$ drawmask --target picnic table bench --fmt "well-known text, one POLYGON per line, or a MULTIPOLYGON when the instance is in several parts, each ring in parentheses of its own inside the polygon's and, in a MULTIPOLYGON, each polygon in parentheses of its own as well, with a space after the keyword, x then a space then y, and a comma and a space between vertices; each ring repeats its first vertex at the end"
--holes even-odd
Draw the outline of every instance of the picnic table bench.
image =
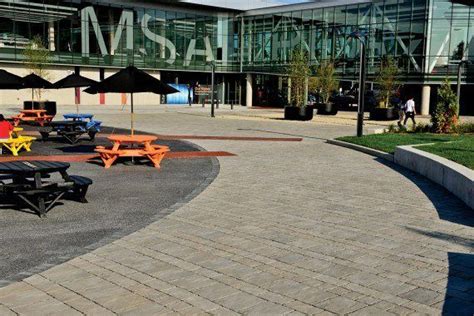
POLYGON ((16 161, 12 162, 0 163, 0 196, 4 196, 0 201, 11 199, 27 205, 41 217, 45 215, 63 196, 69 194, 72 198, 87 204, 86 195, 88 187, 92 184, 92 180, 85 177, 73 175, 68 175, 66 170, 70 167, 69 163, 57 162, 25 161, 16 161), (51 178, 50 174, 59 172, 63 181, 45 181, 44 179, 51 178))
POLYGON ((43 126, 47 123, 51 121, 54 117, 53 115, 46 115, 47 111, 45 110, 21 110, 19 114, 10 118, 14 121, 13 122, 14 126, 18 126, 21 122, 32 122, 37 123, 41 126, 43 126))
POLYGON ((9 139, 4 140, 0 140, 0 147, 3 147, 9 150, 14 156, 18 156, 20 150, 24 149, 28 152, 32 151, 31 150, 31 146, 33 142, 36 138, 35 137, 18 135, 20 134, 18 133, 24 129, 16 127, 10 135, 9 139))
POLYGON ((50 122, 48 126, 42 127, 39 131, 42 137, 42 140, 45 141, 49 139, 50 133, 55 132, 60 136, 67 140, 71 144, 75 144, 80 138, 84 134, 88 134, 91 141, 94 140, 96 135, 99 130, 93 125, 88 128, 88 122, 76 120, 67 120, 65 121, 54 121, 50 122))
POLYGON ((157 136, 147 135, 114 135, 107 138, 114 143, 110 149, 103 146, 97 146, 95 151, 99 153, 104 164, 105 168, 110 168, 119 157, 134 157, 132 158, 141 157, 146 158, 152 162, 155 168, 160 169, 160 164, 166 153, 170 151, 168 146, 152 145, 152 142, 156 140, 157 136))

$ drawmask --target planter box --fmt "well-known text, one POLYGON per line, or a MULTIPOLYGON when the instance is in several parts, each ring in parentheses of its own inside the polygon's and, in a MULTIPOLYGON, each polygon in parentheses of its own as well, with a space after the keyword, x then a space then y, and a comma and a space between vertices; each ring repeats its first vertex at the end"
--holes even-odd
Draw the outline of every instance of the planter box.
POLYGON ((317 114, 322 115, 336 115, 338 112, 338 105, 333 103, 321 103, 317 105, 317 109, 318 107, 317 114))
POLYGON ((313 119, 313 107, 309 106, 307 106, 303 109, 296 107, 292 106, 288 106, 284 108, 284 116, 285 120, 291 120, 308 121, 313 119))
POLYGON ((370 120, 386 121, 391 120, 395 120, 399 119, 398 111, 394 108, 375 108, 370 111, 370 120))
POLYGON ((54 101, 24 101, 24 102, 23 106, 24 110, 46 110, 47 115, 51 115, 55 116, 57 112, 56 102, 54 101))

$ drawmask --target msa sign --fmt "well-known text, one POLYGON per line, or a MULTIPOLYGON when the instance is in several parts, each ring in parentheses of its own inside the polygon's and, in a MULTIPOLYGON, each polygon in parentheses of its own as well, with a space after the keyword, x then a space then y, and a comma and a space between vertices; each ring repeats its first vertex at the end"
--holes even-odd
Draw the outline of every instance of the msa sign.
MULTIPOLYGON (((90 53, 90 29, 91 25, 95 35, 100 52, 102 56, 114 55, 121 41, 125 41, 125 48, 133 52, 134 34, 134 29, 133 25, 134 19, 134 12, 129 10, 123 10, 118 25, 112 27, 115 31, 110 36, 109 40, 110 52, 108 49, 96 14, 93 7, 89 6, 81 9, 81 27, 82 55, 87 58, 90 53)), ((175 45, 168 39, 151 31, 148 26, 155 18, 146 13, 144 13, 139 22, 141 31, 147 39, 156 43, 161 46, 162 55, 160 57, 164 59, 167 63, 171 65, 175 63, 177 54, 175 45)), ((186 50, 183 66, 189 66, 194 56, 204 56, 207 61, 213 61, 214 57, 209 38, 207 35, 201 39, 204 43, 205 49, 196 49, 197 39, 191 39, 186 50)), ((147 54, 146 50, 142 48, 139 50, 145 55, 147 54)))

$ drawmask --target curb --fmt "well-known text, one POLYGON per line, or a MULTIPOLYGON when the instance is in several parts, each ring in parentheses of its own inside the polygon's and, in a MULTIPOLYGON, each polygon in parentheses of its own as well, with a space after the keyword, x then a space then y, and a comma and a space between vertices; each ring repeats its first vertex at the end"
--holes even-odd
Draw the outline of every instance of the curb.
POLYGON ((466 167, 442 157, 414 148, 420 145, 410 145, 408 146, 400 146, 396 148, 394 157, 395 163, 422 175, 445 188, 460 199, 472 209, 474 209, 474 171, 466 167))
POLYGON ((394 163, 417 173, 442 186, 465 203, 469 207, 474 210, 474 172, 468 168, 444 158, 415 148, 417 146, 430 144, 423 144, 403 146, 398 146, 395 151, 394 155, 389 154, 381 151, 342 141, 330 139, 327 143, 359 151, 394 163))
POLYGON ((350 143, 333 139, 329 139, 328 138, 327 143, 359 151, 373 156, 384 159, 388 161, 393 162, 395 161, 393 155, 385 152, 355 144, 350 143))

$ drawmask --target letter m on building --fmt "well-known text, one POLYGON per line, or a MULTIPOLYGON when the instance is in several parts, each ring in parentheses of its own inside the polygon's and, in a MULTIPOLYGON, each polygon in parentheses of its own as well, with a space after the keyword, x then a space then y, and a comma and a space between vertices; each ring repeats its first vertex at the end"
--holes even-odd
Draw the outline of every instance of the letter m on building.
POLYGON ((100 51, 102 56, 113 55, 115 51, 119 46, 124 27, 126 31, 126 49, 133 50, 133 11, 123 10, 118 25, 115 29, 115 34, 112 30, 109 41, 110 51, 109 53, 99 24, 98 19, 93 7, 89 6, 82 9, 81 12, 81 30, 82 52, 82 57, 89 57, 90 51, 90 26, 91 24, 95 34, 100 51))

